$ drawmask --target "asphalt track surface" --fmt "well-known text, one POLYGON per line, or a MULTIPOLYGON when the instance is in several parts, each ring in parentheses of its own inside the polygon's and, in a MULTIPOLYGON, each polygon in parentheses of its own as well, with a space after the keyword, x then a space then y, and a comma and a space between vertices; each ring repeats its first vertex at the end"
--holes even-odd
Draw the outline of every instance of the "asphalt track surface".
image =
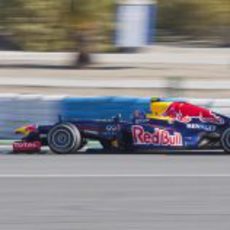
POLYGON ((134 154, 106 154, 100 151, 92 151, 75 155, 67 155, 63 156, 47 153, 28 155, 24 154, 20 155, 7 154, 5 150, 1 149, 0 160, 0 229, 9 230, 79 230, 97 229, 103 230, 116 229, 160 229, 203 230, 230 229, 230 156, 220 152, 204 153, 162 153, 148 154, 144 153, 134 154))

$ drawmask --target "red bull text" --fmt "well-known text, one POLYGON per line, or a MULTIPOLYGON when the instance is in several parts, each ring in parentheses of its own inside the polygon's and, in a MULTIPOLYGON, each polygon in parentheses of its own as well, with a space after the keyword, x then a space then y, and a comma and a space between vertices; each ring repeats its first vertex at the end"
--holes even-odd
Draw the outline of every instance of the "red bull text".
POLYGON ((159 128, 155 128, 153 133, 152 133, 145 131, 143 127, 139 125, 136 125, 132 126, 132 133, 133 141, 135 145, 144 145, 163 146, 171 146, 178 147, 183 146, 183 141, 181 133, 175 132, 172 134, 169 133, 169 131, 160 129, 159 128))

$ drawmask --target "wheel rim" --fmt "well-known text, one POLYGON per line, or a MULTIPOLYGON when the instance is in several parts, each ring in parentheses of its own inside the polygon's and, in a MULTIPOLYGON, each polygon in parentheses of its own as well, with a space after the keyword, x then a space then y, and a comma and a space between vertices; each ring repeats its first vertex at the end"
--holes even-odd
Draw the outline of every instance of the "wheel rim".
POLYGON ((64 151, 70 151, 73 146, 74 142, 74 139, 72 135, 69 130, 66 130, 62 128, 56 130, 52 133, 50 142, 52 143, 52 148, 57 151, 63 150, 64 151))
POLYGON ((65 148, 71 144, 71 142, 70 142, 72 138, 71 137, 70 133, 64 130, 56 130, 58 131, 54 132, 52 139, 53 143, 55 143, 56 146, 60 148, 65 148))

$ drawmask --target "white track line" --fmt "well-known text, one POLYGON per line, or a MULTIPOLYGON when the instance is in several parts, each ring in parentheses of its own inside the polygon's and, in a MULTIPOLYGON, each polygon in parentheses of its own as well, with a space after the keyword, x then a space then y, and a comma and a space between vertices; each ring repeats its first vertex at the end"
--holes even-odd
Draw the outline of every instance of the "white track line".
POLYGON ((39 178, 43 179, 48 178, 48 179, 63 178, 219 178, 223 177, 226 178, 230 177, 230 174, 202 174, 198 175, 194 174, 105 174, 56 174, 0 174, 0 179, 3 178, 17 178, 21 179, 26 178, 39 178))

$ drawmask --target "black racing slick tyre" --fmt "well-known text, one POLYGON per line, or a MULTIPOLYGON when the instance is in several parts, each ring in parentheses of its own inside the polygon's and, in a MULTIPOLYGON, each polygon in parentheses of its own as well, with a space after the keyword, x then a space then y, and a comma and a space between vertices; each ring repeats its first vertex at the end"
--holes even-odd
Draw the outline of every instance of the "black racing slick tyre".
POLYGON ((75 153, 81 147, 82 143, 82 139, 81 134, 78 128, 74 125, 70 123, 63 123, 55 126, 49 131, 47 139, 48 141, 48 145, 52 152, 60 154, 64 154, 75 153))
POLYGON ((222 135, 221 139, 221 143, 223 148, 226 153, 230 153, 230 128, 229 128, 227 129, 226 129, 222 135))

